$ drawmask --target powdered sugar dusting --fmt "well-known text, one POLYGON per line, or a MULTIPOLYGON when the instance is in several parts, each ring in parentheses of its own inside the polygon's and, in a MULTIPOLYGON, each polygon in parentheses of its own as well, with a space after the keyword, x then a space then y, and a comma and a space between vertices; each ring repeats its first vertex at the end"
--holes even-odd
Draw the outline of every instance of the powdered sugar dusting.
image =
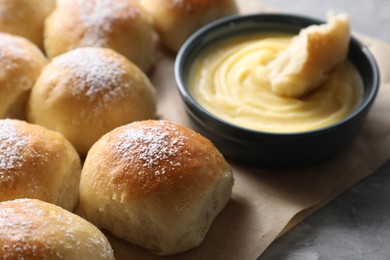
POLYGON ((13 57, 21 59, 24 58, 30 58, 25 56, 28 52, 24 49, 17 46, 19 42, 18 42, 17 38, 18 37, 5 35, 4 33, 0 33, 0 39, 1 37, 0 44, 0 58, 4 59, 4 58, 12 56, 13 57))
POLYGON ((184 149, 187 138, 180 133, 174 125, 163 121, 157 123, 154 125, 148 125, 141 128, 130 128, 125 131, 119 136, 119 140, 116 144, 114 149, 117 155, 130 163, 142 161, 142 169, 140 169, 138 174, 150 173, 152 169, 155 175, 163 175, 168 173, 176 168, 181 166, 179 162, 175 161, 175 157, 180 153, 189 153, 184 149))
POLYGON ((14 120, 0 120, 0 183, 5 184, 7 188, 12 188, 13 186, 19 178, 24 178, 28 175, 29 179, 28 186, 30 190, 40 189, 39 180, 29 175, 29 169, 25 166, 29 164, 31 168, 40 163, 45 163, 47 159, 47 153, 42 151, 38 151, 30 144, 32 140, 30 136, 21 132, 18 127, 21 122, 14 120))
MULTIPOLYGON (((36 234, 34 230, 37 226, 34 220, 31 216, 39 216, 44 217, 45 213, 42 209, 33 204, 27 199, 14 200, 13 206, 7 206, 10 202, 8 201, 0 203, 0 236, 2 243, 0 248, 4 255, 5 259, 16 255, 20 259, 24 259, 24 252, 31 252, 33 256, 37 257, 40 251, 35 244, 30 244, 26 241, 33 241, 36 234)), ((50 247, 48 243, 43 243, 44 251, 46 251, 46 255, 39 255, 44 259, 48 259, 47 257, 56 255, 52 247, 50 247)), ((63 258, 63 255, 58 254, 59 259, 63 258)))
POLYGON ((70 70, 70 76, 65 79, 69 85, 73 86, 72 93, 75 97, 86 97, 88 101, 96 103, 96 109, 98 109, 110 102, 116 102, 119 98, 123 96, 123 89, 130 86, 122 80, 127 73, 126 68, 121 59, 116 56, 110 56, 103 52, 107 50, 96 48, 83 48, 73 50, 58 58, 54 61, 56 65, 70 70))
POLYGON ((0 239, 2 243, 0 246, 0 250, 5 258, 13 256, 14 258, 16 252, 17 259, 24 259, 26 251, 29 257, 39 257, 39 259, 63 259, 71 250, 77 257, 78 251, 88 251, 91 257, 96 257, 99 255, 101 259, 113 259, 112 251, 103 235, 99 232, 94 232, 95 227, 81 218, 54 205, 47 206, 46 203, 35 200, 23 199, 13 200, 0 203, 0 239), (86 233, 91 232, 89 237, 86 233), (36 241, 42 241, 37 243, 36 241))
POLYGON ((86 29, 87 29, 81 41, 81 46, 91 46, 102 47, 107 46, 107 35, 112 31, 112 27, 115 20, 120 19, 126 19, 133 17, 137 15, 140 10, 136 8, 132 8, 127 1, 97 0, 87 1, 83 0, 79 0, 77 2, 80 12, 80 17, 86 29))
POLYGON ((0 62, 2 70, 11 70, 20 66, 20 60, 30 62, 32 59, 31 51, 27 48, 23 48, 23 40, 15 36, 8 35, 4 33, 0 33, 0 62))
POLYGON ((2 173, 6 170, 10 170, 17 169, 21 168, 23 164, 23 160, 22 151, 28 143, 28 138, 22 136, 18 134, 14 124, 10 121, 6 121, 0 125, 0 130, 1 128, 0 135, 0 180, 5 177, 2 173))

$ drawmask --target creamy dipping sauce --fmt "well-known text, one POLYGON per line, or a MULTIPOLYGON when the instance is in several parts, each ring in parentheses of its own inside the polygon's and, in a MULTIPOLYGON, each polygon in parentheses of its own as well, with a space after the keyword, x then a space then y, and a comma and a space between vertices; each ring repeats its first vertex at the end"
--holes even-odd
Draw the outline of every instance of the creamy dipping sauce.
POLYGON ((269 72, 266 65, 290 44, 293 35, 281 34, 263 34, 259 35, 248 35, 217 43, 209 47, 197 57, 190 71, 187 81, 190 92, 195 100, 208 111, 226 121, 239 126, 255 130, 280 133, 301 132, 325 127, 343 119, 353 112, 362 101, 363 93, 363 85, 361 77, 355 67, 348 61, 343 62, 322 85, 302 98, 293 98, 278 96, 272 91, 268 77, 269 72))

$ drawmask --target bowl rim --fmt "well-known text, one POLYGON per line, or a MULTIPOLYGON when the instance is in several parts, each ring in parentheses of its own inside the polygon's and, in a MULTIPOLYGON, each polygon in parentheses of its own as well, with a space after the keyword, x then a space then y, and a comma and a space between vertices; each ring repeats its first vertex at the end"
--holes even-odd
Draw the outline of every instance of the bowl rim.
POLYGON ((373 76, 373 82, 369 92, 365 96, 360 105, 351 113, 346 117, 330 125, 323 127, 305 131, 293 132, 272 132, 259 130, 243 127, 225 120, 215 115, 207 110, 195 100, 186 86, 184 76, 184 66, 185 58, 189 56, 187 53, 191 53, 191 49, 202 37, 222 28, 226 26, 233 26, 234 23, 240 23, 255 19, 260 19, 269 20, 280 24, 285 23, 279 19, 292 19, 313 24, 322 24, 326 22, 323 20, 304 15, 283 13, 263 13, 259 14, 235 15, 219 19, 204 26, 191 35, 184 43, 177 54, 174 66, 175 81, 178 89, 187 109, 191 112, 196 111, 209 120, 222 126, 227 127, 238 134, 243 134, 249 137, 256 137, 260 135, 264 136, 286 138, 319 135, 329 132, 333 132, 355 118, 369 108, 375 99, 379 90, 380 80, 380 71, 374 56, 365 44, 359 40, 351 33, 350 40, 350 44, 357 46, 363 54, 367 60, 373 76))

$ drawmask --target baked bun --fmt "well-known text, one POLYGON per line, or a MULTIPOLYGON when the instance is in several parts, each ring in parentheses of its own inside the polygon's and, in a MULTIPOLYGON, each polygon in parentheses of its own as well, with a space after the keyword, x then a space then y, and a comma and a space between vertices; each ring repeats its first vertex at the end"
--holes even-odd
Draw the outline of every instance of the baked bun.
MULTIPOLYGON (((23 119, 25 116, 25 108, 29 92, 39 75, 44 66, 47 64, 47 60, 38 48, 31 42, 24 38, 6 33, 0 33, 0 118, 16 118, 23 119)), ((4 2, 0 1, 0 5, 4 2)), ((6 1, 10 3, 14 1, 6 1)))
POLYGON ((41 48, 43 48, 43 40, 44 22, 47 17, 55 7, 55 0, 0 0, 0 31, 24 37, 31 41, 41 48))
POLYGON ((33 125, 23 121, 4 119, 0 121, 0 201, 10 200, 20 198, 35 198, 55 204, 72 211, 78 200, 78 187, 80 178, 81 168, 80 160, 78 154, 68 141, 61 135, 55 132, 36 125, 33 125))
POLYGON ((107 230, 119 237, 147 249, 156 254, 167 255, 182 252, 197 246, 202 242, 212 222, 227 203, 232 192, 233 178, 230 167, 210 141, 191 130, 167 121, 157 121, 149 120, 136 122, 117 128, 103 136, 91 149, 86 159, 82 174, 80 185, 80 206, 86 218, 99 227, 107 230))
POLYGON ((234 0, 140 0, 141 6, 153 16, 154 20, 154 25, 164 46, 177 53, 181 46, 190 35, 203 26, 217 19, 231 15, 238 14, 238 9, 234 0))
POLYGON ((68 0, 60 2, 55 10, 46 21, 45 34, 45 50, 49 58, 51 58, 75 48, 80 47, 99 47, 110 48, 120 53, 125 56, 137 65, 144 71, 148 71, 155 62, 156 50, 156 43, 155 34, 150 16, 142 9, 136 1, 132 0, 68 0))
POLYGON ((110 49, 98 48, 79 48, 59 56, 52 60, 50 64, 46 66, 32 89, 27 110, 27 117, 30 122, 36 123, 61 133, 72 143, 81 156, 85 156, 89 149, 102 135, 118 126, 138 120, 154 118, 156 110, 156 94, 154 88, 145 74, 136 66, 121 55, 110 49))
POLYGON ((33 199, 18 199, 0 203, 0 254, 3 259, 36 259, 93 260, 114 259, 113 252, 107 239, 99 229, 84 219, 66 210, 52 204, 33 199))

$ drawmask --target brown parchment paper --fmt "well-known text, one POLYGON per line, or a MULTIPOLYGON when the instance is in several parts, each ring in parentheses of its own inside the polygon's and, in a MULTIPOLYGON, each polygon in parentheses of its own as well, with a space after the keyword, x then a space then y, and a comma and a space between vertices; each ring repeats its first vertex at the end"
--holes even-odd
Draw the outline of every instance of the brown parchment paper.
MULTIPOLYGON (((372 173, 380 166, 390 158, 390 48, 389 44, 361 36, 357 36, 366 43, 376 58, 381 70, 381 87, 376 101, 368 116, 364 126, 354 141, 345 152, 328 162, 308 168, 283 172, 249 168, 243 165, 232 164, 235 178, 235 183, 231 200, 212 225, 202 245, 197 248, 181 254, 164 258, 176 259, 255 259, 279 236, 360 180, 372 173)), ((151 75, 152 80, 157 89, 159 98, 158 111, 160 118, 174 121, 189 126, 188 118, 183 104, 175 85, 174 74, 174 55, 163 53, 155 69, 151 75)), ((125 242, 107 233, 118 260, 125 259, 160 259, 165 257, 154 256, 142 249, 125 242)), ((274 8, 262 4, 254 0, 238 0, 242 13, 275 11, 274 8)))

